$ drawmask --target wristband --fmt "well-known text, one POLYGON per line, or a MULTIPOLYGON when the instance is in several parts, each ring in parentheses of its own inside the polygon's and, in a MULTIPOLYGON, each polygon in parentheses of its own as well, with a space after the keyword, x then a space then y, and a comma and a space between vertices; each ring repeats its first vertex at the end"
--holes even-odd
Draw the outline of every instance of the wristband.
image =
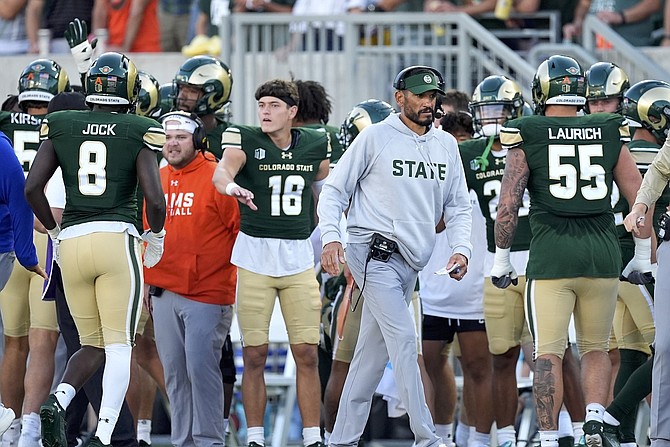
POLYGON ((225 190, 226 195, 232 195, 232 189, 240 187, 239 185, 234 182, 231 182, 227 184, 225 190))
POLYGON ((627 23, 625 15, 623 10, 619 11, 619 12, 621 19, 621 24, 619 25, 623 25, 627 23))
POLYGON ((155 232, 151 231, 152 235, 157 238, 161 238, 165 236, 166 234, 166 232, 164 228, 159 231, 160 232, 155 232))
POLYGON ((48 228, 47 231, 48 235, 50 236, 52 240, 57 240, 57 238, 61 230, 58 224, 57 226, 50 230, 48 228))
POLYGON ((634 258, 642 260, 650 260, 652 251, 651 244, 651 238, 641 239, 634 236, 635 249, 634 254, 634 258))

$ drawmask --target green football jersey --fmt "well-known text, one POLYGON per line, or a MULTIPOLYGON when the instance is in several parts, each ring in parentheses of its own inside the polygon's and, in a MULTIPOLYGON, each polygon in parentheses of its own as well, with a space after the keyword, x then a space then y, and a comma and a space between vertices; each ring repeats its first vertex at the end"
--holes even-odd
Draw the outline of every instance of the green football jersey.
MULTIPOLYGON (((501 182, 504 172, 506 156, 496 154, 491 150, 483 162, 482 158, 488 143, 488 138, 476 138, 459 143, 459 147, 467 184, 469 189, 476 193, 481 211, 486 220, 487 242, 488 251, 495 252, 494 228, 501 187, 501 182)), ((523 251, 529 249, 531 237, 530 225, 528 217, 530 201, 527 191, 523 199, 523 203, 518 212, 518 224, 511 251, 523 251)))
POLYGON ((223 150, 222 149, 222 136, 225 131, 228 127, 232 126, 232 124, 226 121, 222 117, 215 116, 217 124, 216 127, 207 133, 207 137, 209 144, 209 151, 215 156, 217 160, 221 159, 223 150))
POLYGON ((334 127, 329 125, 315 124, 307 124, 301 127, 325 131, 329 134, 331 149, 331 155, 330 159, 332 168, 336 164, 344 153, 344 149, 339 139, 339 128, 334 127))
POLYGON ((24 173, 27 173, 36 155, 40 143, 39 132, 42 119, 46 115, 31 115, 21 112, 14 112, 0 111, 0 130, 8 136, 12 142, 16 154, 23 167, 24 173))
POLYGON ((527 273, 529 279, 588 277, 618 277, 621 270, 621 254, 615 227, 611 202, 613 170, 618 160, 622 145, 630 139, 629 127, 622 116, 613 114, 595 114, 586 116, 562 117, 529 116, 509 121, 501 132, 501 143, 506 149, 522 148, 530 172, 527 187, 530 197, 530 221, 532 236, 527 273))
POLYGON ((322 131, 296 127, 291 130, 292 140, 290 147, 285 150, 279 149, 259 127, 243 126, 232 126, 223 133, 223 148, 237 148, 245 151, 246 161, 235 180, 239 185, 252 191, 258 210, 254 211, 244 205, 240 207, 241 215, 241 232, 254 237, 288 239, 307 239, 312 232, 313 194, 311 186, 318 172, 320 163, 331 156, 328 134, 322 131))
POLYGON ((63 173, 63 179, 66 190, 66 202, 62 223, 63 228, 82 223, 98 221, 117 221, 135 224, 137 212, 136 192, 138 181, 136 167, 136 159, 143 146, 159 152, 165 143, 165 134, 161 125, 152 119, 136 115, 93 111, 59 111, 48 115, 42 122, 40 138, 51 140, 63 173))

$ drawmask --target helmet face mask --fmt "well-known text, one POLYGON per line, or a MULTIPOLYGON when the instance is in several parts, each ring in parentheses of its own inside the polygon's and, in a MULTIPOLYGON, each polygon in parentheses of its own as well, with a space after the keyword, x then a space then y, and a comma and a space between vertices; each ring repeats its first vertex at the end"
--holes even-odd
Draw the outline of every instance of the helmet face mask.
POLYGON ((501 126, 508 120, 522 116, 524 104, 521 90, 515 82, 503 76, 493 75, 486 78, 476 87, 469 105, 470 110, 473 117, 473 124, 475 132, 482 136, 499 136, 501 126))
POLYGON ((581 108, 586 104, 586 90, 585 79, 582 68, 576 60, 570 57, 558 55, 554 55, 540 64, 537 70, 532 83, 532 91, 535 113, 539 115, 544 115, 546 105, 566 105, 581 108))
POLYGON ((119 53, 109 52, 103 54, 95 60, 89 69, 86 78, 86 102, 91 104, 128 106, 129 110, 133 111, 140 89, 140 82, 137 68, 128 57, 119 53))
POLYGON ((667 137, 670 130, 670 84, 662 81, 652 80, 646 80, 637 83, 627 90, 624 96, 622 107, 623 115, 629 120, 650 132, 655 138, 659 144, 663 144, 667 137))
POLYGON ((391 105, 384 101, 373 99, 369 99, 356 105, 349 113, 340 127, 339 140, 345 151, 359 133, 366 127, 372 124, 382 121, 391 114, 394 110, 391 105))
POLYGON ((70 90, 70 85, 68 76, 64 69, 55 61, 48 59, 37 59, 29 64, 22 72, 19 78, 18 85, 19 94, 18 98, 19 104, 23 109, 29 102, 44 103, 48 103, 56 94, 70 90))
POLYGON ((233 81, 231 71, 222 61, 210 56, 196 56, 187 60, 179 69, 173 80, 175 95, 175 109, 182 109, 189 108, 188 112, 193 112, 200 116, 214 113, 223 107, 229 101, 233 81), (192 107, 188 107, 187 101, 180 100, 180 91, 182 86, 188 86, 200 90, 201 94, 192 107))
POLYGON ((593 101, 614 98, 618 99, 618 105, 612 113, 621 113, 621 103, 623 99, 624 92, 631 86, 627 75, 621 68, 614 64, 609 62, 599 62, 592 65, 586 73, 586 94, 587 102, 585 106, 586 113, 591 113, 590 105, 593 101))

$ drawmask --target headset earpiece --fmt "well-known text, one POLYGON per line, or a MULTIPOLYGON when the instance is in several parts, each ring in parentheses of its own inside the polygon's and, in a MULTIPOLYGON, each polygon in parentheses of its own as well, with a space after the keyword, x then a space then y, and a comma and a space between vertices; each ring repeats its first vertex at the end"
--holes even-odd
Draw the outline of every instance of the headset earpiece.
POLYGON ((193 143, 195 149, 204 152, 209 149, 209 142, 207 137, 207 133, 204 122, 195 113, 191 113, 190 118, 196 122, 197 126, 193 134, 193 143))

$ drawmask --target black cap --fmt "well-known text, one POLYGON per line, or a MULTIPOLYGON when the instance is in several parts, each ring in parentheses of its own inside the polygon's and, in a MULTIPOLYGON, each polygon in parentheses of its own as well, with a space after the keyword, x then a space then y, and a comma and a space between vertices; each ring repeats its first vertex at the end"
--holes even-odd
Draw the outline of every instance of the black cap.
POLYGON ((54 96, 50 101, 48 107, 48 113, 65 110, 90 110, 90 108, 85 101, 85 97, 82 93, 73 91, 71 92, 61 92, 54 96))

